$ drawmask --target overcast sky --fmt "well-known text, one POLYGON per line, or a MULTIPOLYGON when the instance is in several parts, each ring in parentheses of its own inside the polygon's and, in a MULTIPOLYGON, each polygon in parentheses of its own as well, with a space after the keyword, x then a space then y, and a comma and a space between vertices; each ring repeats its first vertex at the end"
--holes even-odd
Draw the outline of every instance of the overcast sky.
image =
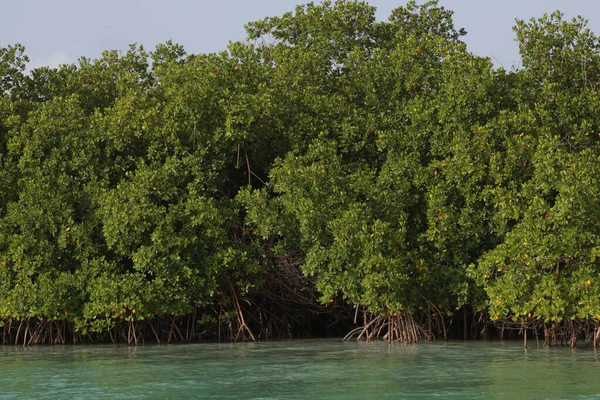
MULTIPOLYGON (((81 56, 96 58, 106 49, 127 49, 128 44, 136 42, 150 50, 158 43, 170 40, 183 45, 188 53, 203 53, 223 50, 229 41, 243 40, 245 34, 243 26, 247 22, 293 10, 303 0, 225 0, 221 1, 187 0, 112 0, 96 1, 74 0, 20 0, 3 2, 0 26, 0 46, 18 43, 25 45, 33 66, 48 65, 55 66, 61 63, 74 62, 81 56)), ((496 64, 508 69, 513 65, 520 65, 517 45, 511 29, 515 18, 528 19, 559 8, 568 18, 581 15, 589 20, 589 28, 600 35, 600 0, 440 0, 440 4, 456 12, 454 18, 456 27, 464 27, 468 32, 466 40, 470 50, 476 54, 493 58, 496 64)), ((391 10, 406 3, 404 0, 369 0, 370 4, 377 7, 378 20, 386 20, 391 10)))

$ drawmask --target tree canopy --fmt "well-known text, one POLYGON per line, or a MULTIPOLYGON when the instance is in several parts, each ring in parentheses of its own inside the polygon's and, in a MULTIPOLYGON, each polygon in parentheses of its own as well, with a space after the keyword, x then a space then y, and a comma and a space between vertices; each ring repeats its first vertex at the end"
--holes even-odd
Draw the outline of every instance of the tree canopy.
POLYGON ((103 339, 132 342, 140 340, 191 340, 205 335, 234 340, 327 333, 325 327, 341 323, 351 335, 414 341, 446 334, 461 317, 465 326, 453 330, 465 335, 510 326, 544 331, 546 341, 572 341, 598 331, 600 320, 600 201, 600 126, 600 43, 582 18, 564 20, 560 11, 527 21, 517 20, 514 30, 522 58, 522 68, 507 71, 468 50, 463 38, 466 32, 453 26, 452 13, 434 1, 409 3, 392 11, 387 21, 376 21, 375 8, 364 2, 340 0, 299 6, 292 12, 247 24, 247 40, 233 43, 219 54, 191 54, 169 41, 149 52, 134 44, 125 52, 105 51, 99 59, 82 58, 76 64, 27 70, 28 59, 22 45, 0 48, 0 312, 3 341, 26 344, 103 339))

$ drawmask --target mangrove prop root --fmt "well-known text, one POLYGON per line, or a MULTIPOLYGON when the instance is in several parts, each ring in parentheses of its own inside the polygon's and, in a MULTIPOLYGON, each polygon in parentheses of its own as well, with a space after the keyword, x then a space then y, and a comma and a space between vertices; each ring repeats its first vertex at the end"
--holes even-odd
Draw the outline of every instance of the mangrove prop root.
MULTIPOLYGON (((24 345, 62 345, 66 343, 127 343, 133 346, 150 341, 156 343, 187 342, 205 338, 233 341, 241 341, 272 337, 288 337, 298 326, 294 320, 294 315, 285 316, 253 300, 228 292, 229 303, 203 308, 202 312, 191 309, 188 315, 166 315, 140 320, 116 320, 103 330, 97 331, 77 326, 69 320, 56 320, 47 317, 6 320, 0 332, 4 344, 24 345), (199 322, 198 318, 207 314, 214 316, 212 322, 199 322)), ((415 312, 398 312, 381 315, 370 313, 361 305, 355 308, 346 307, 346 323, 359 322, 359 326, 347 325, 345 340, 370 340, 381 339, 389 342, 414 343, 424 340, 434 340, 438 337, 463 337, 463 324, 451 324, 453 316, 445 315, 432 304, 423 302, 423 307, 415 312)), ((467 323, 477 329, 468 329, 469 338, 503 338, 507 340, 520 339, 524 345, 531 346, 532 338, 538 346, 549 346, 562 345, 574 347, 581 342, 589 343, 590 348, 596 349, 600 340, 600 325, 598 321, 579 319, 556 321, 547 321, 528 318, 518 322, 508 318, 503 320, 490 321, 487 315, 476 312, 468 312, 467 317, 473 319, 467 323)))
POLYGON ((421 339, 430 339, 435 336, 427 329, 422 326, 422 324, 417 323, 411 313, 399 313, 386 315, 372 315, 364 311, 363 320, 363 326, 352 329, 342 340, 347 341, 356 336, 356 340, 359 341, 364 338, 367 340, 382 339, 392 342, 397 341, 404 343, 416 343, 421 339))

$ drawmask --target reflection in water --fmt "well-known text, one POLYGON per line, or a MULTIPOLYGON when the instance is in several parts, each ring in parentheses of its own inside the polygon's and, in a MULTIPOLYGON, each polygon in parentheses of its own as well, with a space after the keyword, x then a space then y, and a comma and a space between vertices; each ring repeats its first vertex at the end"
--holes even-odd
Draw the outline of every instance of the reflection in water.
POLYGON ((462 399, 467 398, 498 399, 563 398, 600 399, 600 386, 597 377, 600 370, 597 355, 590 349, 546 348, 531 347, 526 350, 517 342, 471 342, 425 343, 417 345, 389 345, 385 342, 342 342, 338 340, 304 340, 300 341, 235 344, 211 344, 127 347, 118 346, 34 347, 0 347, 0 398, 213 398, 334 399, 427 398, 462 399))

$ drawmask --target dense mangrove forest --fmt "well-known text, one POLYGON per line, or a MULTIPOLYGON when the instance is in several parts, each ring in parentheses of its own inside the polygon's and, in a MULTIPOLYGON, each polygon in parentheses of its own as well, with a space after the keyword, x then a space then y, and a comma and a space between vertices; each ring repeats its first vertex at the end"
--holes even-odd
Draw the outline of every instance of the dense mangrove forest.
POLYGON ((246 24, 247 39, 232 43, 219 54, 189 54, 179 45, 167 41, 149 52, 135 44, 127 51, 106 51, 97 59, 82 58, 75 64, 29 70, 26 50, 18 44, 0 48, 0 337, 3 344, 128 343, 211 340, 234 341, 324 336, 411 342, 452 338, 515 338, 575 346, 578 340, 596 344, 600 329, 600 42, 581 18, 565 20, 560 12, 515 22, 514 32, 523 64, 508 71, 469 51, 462 39, 467 32, 454 26, 451 13, 433 0, 422 4, 411 2, 394 10, 385 22, 375 19, 375 8, 363 2, 340 0, 299 6, 293 12, 246 24))

